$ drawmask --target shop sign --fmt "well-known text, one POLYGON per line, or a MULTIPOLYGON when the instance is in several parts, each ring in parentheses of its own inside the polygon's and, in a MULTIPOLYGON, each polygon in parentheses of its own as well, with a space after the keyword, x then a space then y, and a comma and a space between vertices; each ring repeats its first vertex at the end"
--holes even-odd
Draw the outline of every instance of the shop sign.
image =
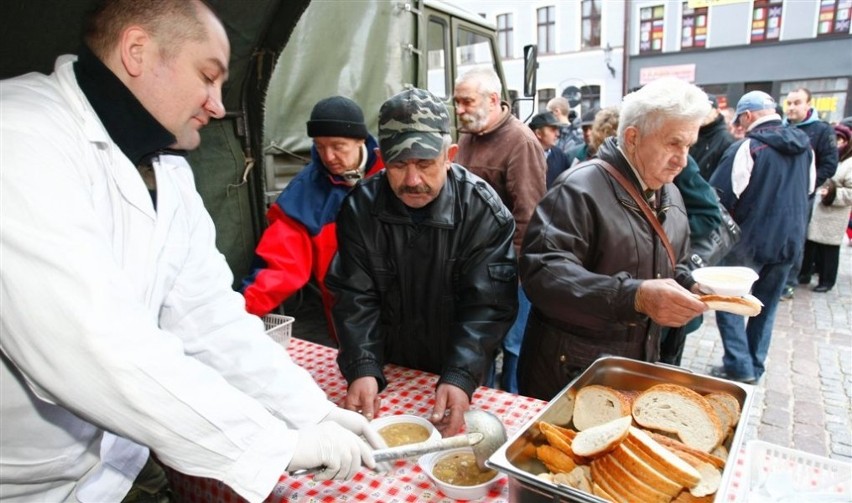
POLYGON ((647 67, 641 68, 639 77, 640 85, 644 85, 654 80, 664 77, 674 77, 694 84, 696 64, 685 64, 683 65, 675 65, 652 67, 647 67))

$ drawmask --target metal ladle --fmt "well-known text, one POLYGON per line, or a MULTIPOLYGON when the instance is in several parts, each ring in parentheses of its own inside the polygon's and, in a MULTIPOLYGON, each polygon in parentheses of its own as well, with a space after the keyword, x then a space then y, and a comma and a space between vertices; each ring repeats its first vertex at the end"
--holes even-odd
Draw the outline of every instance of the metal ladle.
MULTIPOLYGON (((499 418, 489 412, 477 410, 470 410, 464 413, 464 419, 468 432, 457 436, 388 448, 375 450, 372 454, 376 463, 410 457, 414 457, 429 453, 448 450, 455 448, 471 446, 473 450, 477 464, 481 469, 485 469, 485 462, 507 439, 505 428, 499 418)), ((323 467, 298 470, 290 473, 291 476, 296 476, 315 473, 322 471, 323 467)))

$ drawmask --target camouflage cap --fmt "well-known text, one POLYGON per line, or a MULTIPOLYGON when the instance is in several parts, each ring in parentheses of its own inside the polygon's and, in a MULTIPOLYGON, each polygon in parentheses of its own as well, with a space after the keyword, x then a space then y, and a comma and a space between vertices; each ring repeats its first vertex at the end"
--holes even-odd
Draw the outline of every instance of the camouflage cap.
POLYGON ((412 159, 434 159, 442 153, 443 136, 449 134, 450 130, 449 114, 444 103, 430 92, 422 89, 412 88, 396 94, 383 103, 379 113, 378 136, 380 148, 385 164, 412 159))

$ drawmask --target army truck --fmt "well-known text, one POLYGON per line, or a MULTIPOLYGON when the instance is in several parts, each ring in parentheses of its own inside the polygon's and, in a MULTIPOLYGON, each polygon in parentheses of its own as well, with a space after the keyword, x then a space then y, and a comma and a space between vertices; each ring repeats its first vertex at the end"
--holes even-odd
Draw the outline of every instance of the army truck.
MULTIPOLYGON (((450 108, 454 79, 473 65, 489 65, 503 78, 497 49, 495 27, 479 16, 438 0, 362 0, 207 0, 223 20, 231 43, 230 78, 222 91, 227 117, 213 122, 202 130, 202 146, 189 154, 197 185, 217 228, 217 244, 234 272, 235 288, 249 270, 255 246, 265 226, 266 207, 307 161, 311 144, 304 128, 313 105, 322 98, 338 94, 352 98, 363 107, 371 133, 376 131, 379 106, 388 97, 410 86, 425 88, 444 98, 450 108)), ((78 52, 83 17, 96 0, 34 0, 0 2, 0 79, 34 71, 50 73, 57 55, 78 52)))

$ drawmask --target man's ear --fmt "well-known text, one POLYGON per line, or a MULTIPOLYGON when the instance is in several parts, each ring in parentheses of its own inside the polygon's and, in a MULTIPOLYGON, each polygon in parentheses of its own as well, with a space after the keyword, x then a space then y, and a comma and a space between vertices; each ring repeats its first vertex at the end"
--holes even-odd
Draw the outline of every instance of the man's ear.
POLYGON ((146 51, 153 42, 147 31, 138 26, 130 26, 123 31, 119 40, 119 47, 121 62, 124 69, 131 77, 137 77, 143 72, 146 51))
POLYGON ((458 149, 458 145, 456 144, 451 144, 448 148, 447 152, 447 156, 448 164, 453 162, 456 155, 457 155, 458 149))
POLYGON ((626 146, 625 144, 623 147, 626 151, 632 153, 633 150, 635 150, 638 142, 638 137, 639 133, 637 128, 633 126, 629 126, 629 127, 625 129, 625 134, 624 134, 626 146))

